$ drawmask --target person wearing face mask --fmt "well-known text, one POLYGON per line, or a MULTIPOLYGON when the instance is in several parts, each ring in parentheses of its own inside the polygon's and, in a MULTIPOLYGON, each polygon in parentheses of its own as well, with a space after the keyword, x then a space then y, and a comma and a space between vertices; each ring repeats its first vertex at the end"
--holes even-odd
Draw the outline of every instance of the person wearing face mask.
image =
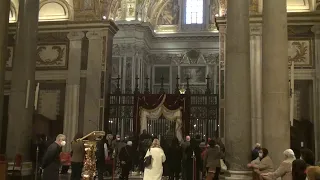
POLYGON ((60 154, 62 150, 62 147, 66 145, 66 136, 62 134, 60 134, 56 137, 56 141, 51 144, 48 148, 43 158, 42 167, 43 171, 44 169, 43 175, 43 179, 48 180, 58 180, 59 178, 60 158, 60 154))
POLYGON ((253 168, 253 180, 261 180, 263 179, 261 175, 262 174, 272 172, 274 171, 274 167, 273 162, 269 156, 268 155, 268 150, 265 148, 261 148, 261 150, 259 150, 259 157, 255 160, 254 160, 246 166, 249 168, 253 168))

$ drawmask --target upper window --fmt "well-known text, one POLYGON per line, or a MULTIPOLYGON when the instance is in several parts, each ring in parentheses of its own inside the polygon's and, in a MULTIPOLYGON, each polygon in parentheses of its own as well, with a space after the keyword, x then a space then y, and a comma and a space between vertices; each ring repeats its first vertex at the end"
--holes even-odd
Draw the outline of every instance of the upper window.
POLYGON ((203 0, 186 0, 186 18, 185 20, 186 24, 202 24, 203 22, 203 0))

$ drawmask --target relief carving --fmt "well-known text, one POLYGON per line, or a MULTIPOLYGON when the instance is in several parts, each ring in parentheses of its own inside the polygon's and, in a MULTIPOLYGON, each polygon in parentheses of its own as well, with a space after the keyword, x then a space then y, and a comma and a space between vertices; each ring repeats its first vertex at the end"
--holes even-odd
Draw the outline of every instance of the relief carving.
POLYGON ((295 65, 302 66, 312 66, 312 64, 310 56, 310 41, 306 40, 299 40, 301 41, 295 40, 297 41, 288 41, 289 48, 288 49, 288 59, 289 63, 292 61, 296 62, 295 63, 295 65))
POLYGON ((38 46, 37 51, 37 53, 36 66, 41 68, 42 67, 66 67, 67 62, 66 61, 67 52, 66 51, 66 45, 53 45, 51 46, 47 45, 45 46, 38 46))

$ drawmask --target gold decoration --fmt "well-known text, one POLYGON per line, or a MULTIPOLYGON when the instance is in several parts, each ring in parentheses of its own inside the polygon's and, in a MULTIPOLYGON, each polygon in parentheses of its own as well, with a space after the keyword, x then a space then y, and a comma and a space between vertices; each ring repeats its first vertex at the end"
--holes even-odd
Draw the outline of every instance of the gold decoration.
POLYGON ((101 140, 104 135, 105 137, 105 132, 103 131, 94 131, 90 133, 82 138, 81 138, 76 141, 83 141, 84 143, 85 149, 85 153, 84 170, 82 174, 82 176, 83 180, 93 180, 96 174, 96 158, 95 153, 97 149, 96 150, 96 145, 97 141, 101 140))

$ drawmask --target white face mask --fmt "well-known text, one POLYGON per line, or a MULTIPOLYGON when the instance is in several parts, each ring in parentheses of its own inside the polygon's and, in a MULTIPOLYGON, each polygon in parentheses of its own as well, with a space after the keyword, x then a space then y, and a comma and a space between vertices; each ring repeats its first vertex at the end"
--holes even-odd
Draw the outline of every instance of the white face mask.
POLYGON ((121 138, 117 138, 115 139, 119 141, 120 139, 121 138))
POLYGON ((262 158, 263 157, 263 153, 259 153, 259 157, 262 158))
POLYGON ((66 145, 66 141, 62 141, 61 144, 61 146, 65 146, 66 145))

